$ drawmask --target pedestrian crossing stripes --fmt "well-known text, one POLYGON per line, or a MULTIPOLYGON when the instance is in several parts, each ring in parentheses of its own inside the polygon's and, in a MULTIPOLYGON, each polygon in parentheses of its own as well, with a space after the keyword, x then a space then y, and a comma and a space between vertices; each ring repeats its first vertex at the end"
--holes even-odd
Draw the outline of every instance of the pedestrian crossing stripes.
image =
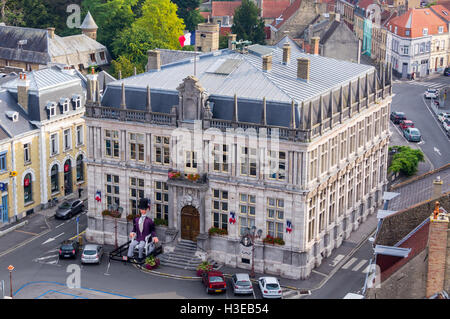
POLYGON ((353 258, 349 260, 342 268, 343 269, 348 269, 351 265, 357 261, 357 258, 353 258))
POLYGON ((362 260, 351 270, 354 271, 358 271, 366 262, 367 264, 367 260, 362 260))
POLYGON ((409 84, 413 85, 422 86, 426 88, 439 89, 441 89, 448 86, 449 85, 445 83, 431 82, 410 82, 409 84))

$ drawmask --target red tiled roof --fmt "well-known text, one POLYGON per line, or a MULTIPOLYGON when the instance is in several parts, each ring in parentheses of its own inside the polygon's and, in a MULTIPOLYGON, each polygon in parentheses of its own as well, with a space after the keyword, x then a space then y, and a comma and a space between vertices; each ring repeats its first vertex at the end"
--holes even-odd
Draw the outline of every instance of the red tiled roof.
POLYGON ((449 10, 450 10, 450 0, 438 0, 437 3, 438 5, 442 5, 443 6, 449 10))
POLYGON ((376 0, 362 0, 357 3, 357 6, 362 9, 367 9, 367 7, 371 4, 377 3, 374 1, 376 0))
POLYGON ((212 15, 213 17, 226 16, 234 16, 234 13, 235 9, 241 5, 241 1, 213 1, 212 4, 212 15))
POLYGON ((423 28, 428 28, 428 35, 438 34, 439 25, 440 26, 444 27, 444 33, 448 33, 448 28, 446 23, 439 18, 431 9, 427 8, 422 8, 420 9, 410 9, 402 15, 394 18, 389 21, 386 25, 389 31, 394 32, 396 25, 397 27, 397 35, 404 37, 414 38, 423 36, 423 28), (410 30, 410 35, 406 35, 405 31, 410 30))
POLYGON ((289 18, 297 12, 300 7, 301 3, 302 0, 295 0, 293 3, 282 12, 281 17, 283 20, 277 24, 277 23, 276 19, 271 25, 277 28, 277 29, 281 27, 289 18))
POLYGON ((450 22, 450 10, 445 7, 446 6, 440 5, 433 5, 435 6, 431 6, 431 8, 435 13, 448 22, 450 22))
POLYGON ((209 19, 207 18, 211 16, 211 12, 200 12, 200 14, 203 18, 207 19, 209 19))
POLYGON ((283 12, 290 4, 290 0, 264 0, 263 3, 262 17, 265 18, 278 18, 283 12))

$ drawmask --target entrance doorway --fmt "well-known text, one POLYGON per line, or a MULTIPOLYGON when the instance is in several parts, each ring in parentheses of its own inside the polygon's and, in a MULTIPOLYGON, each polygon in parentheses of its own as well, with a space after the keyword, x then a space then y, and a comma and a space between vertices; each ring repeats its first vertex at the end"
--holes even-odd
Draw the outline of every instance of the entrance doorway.
POLYGON ((72 161, 68 160, 64 163, 64 195, 66 195, 71 194, 73 190, 72 183, 72 171, 71 162, 72 161))
POLYGON ((200 232, 200 215, 198 211, 195 207, 189 205, 182 208, 181 213, 181 238, 187 240, 196 241, 197 236, 200 232))

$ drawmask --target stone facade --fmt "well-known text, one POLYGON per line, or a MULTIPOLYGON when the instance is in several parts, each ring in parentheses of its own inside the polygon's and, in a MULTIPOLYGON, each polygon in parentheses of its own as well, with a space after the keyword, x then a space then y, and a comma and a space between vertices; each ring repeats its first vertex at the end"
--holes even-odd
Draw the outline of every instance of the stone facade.
MULTIPOLYGON (((135 203, 140 195, 152 199, 151 217, 166 222, 159 229, 164 248, 170 250, 181 239, 195 239, 200 250, 205 252, 216 261, 238 268, 251 269, 251 261, 243 256, 240 242, 245 228, 253 226, 263 234, 255 243, 254 270, 294 279, 305 278, 369 216, 382 201, 382 192, 386 184, 387 152, 389 133, 388 125, 391 99, 384 77, 380 81, 384 86, 373 93, 367 76, 348 85, 348 105, 341 89, 340 106, 336 109, 331 105, 331 113, 321 109, 318 124, 308 125, 304 114, 299 129, 291 120, 290 133, 279 133, 278 148, 272 154, 267 140, 261 138, 270 126, 258 126, 258 133, 238 120, 238 103, 235 95, 233 120, 221 123, 230 123, 227 130, 220 130, 221 120, 213 119, 207 92, 196 77, 188 76, 178 86, 178 104, 173 106, 170 113, 152 112, 148 97, 145 112, 122 108, 113 113, 113 108, 100 105, 88 97, 86 117, 88 140, 87 157, 89 222, 85 237, 92 242, 111 242, 113 233, 110 219, 100 214, 113 202, 124 208, 118 235, 124 241, 128 233, 125 226, 125 217, 135 211, 135 203), (267 173, 264 158, 274 160, 279 169, 274 173, 267 173), (268 235, 281 239, 284 244, 272 244, 262 241, 268 235), (208 235, 212 227, 226 230, 226 235, 208 235), (102 195, 101 202, 97 202, 93 196, 99 191, 102 195), (135 155, 136 143, 143 154, 140 158, 135 155), (353 99, 353 88, 358 84, 357 99, 353 99), (190 180, 189 174, 199 174, 198 179, 190 180), (191 227, 195 228, 195 237, 189 237, 191 227), (190 217, 184 213, 186 208, 193 212, 190 217), (139 120, 130 120, 139 114, 143 114, 139 120), (117 145, 117 152, 111 151, 111 145, 117 145), (292 226, 292 231, 287 231, 288 220, 292 226), (229 220, 235 214, 235 224, 229 220), (176 173, 180 173, 180 177, 172 177, 176 173), (309 135, 299 135, 306 131, 309 135)), ((126 105, 125 90, 122 85, 122 105, 126 105)))

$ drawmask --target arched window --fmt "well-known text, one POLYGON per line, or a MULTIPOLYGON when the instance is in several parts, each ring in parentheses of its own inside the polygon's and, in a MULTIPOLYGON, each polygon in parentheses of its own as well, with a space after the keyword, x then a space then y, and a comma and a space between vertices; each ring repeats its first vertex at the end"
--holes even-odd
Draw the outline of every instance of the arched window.
POLYGON ((76 174, 77 182, 82 181, 84 181, 84 172, 83 155, 81 154, 77 157, 76 162, 76 174))
POLYGON ((59 191, 59 180, 58 167, 55 163, 51 169, 51 193, 54 193, 59 191))
POLYGON ((24 185, 24 203, 27 203, 32 201, 33 200, 32 193, 32 178, 30 173, 29 172, 26 176, 25 175, 23 187, 24 185))

